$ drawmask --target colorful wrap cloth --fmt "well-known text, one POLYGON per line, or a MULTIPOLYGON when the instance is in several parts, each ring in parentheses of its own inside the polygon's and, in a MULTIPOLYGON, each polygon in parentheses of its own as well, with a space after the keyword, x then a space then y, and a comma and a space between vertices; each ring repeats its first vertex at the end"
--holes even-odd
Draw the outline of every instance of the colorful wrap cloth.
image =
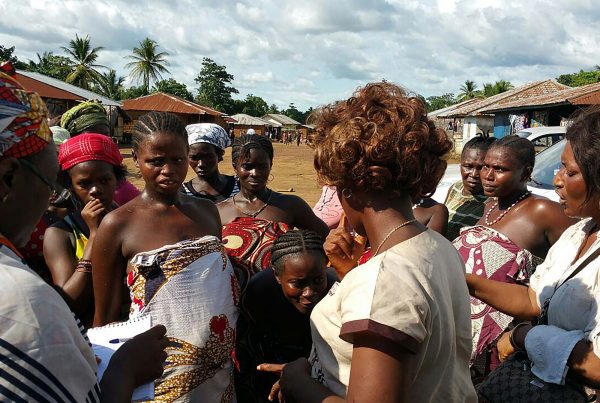
POLYGON ((102 125, 109 126, 109 121, 103 106, 99 102, 93 101, 86 101, 70 109, 63 114, 59 125, 70 132, 71 136, 75 136, 95 126, 102 125))
POLYGON ((239 291, 233 270, 219 239, 212 235, 200 238, 187 240, 135 255, 129 263, 131 269, 127 276, 127 284, 130 290, 131 304, 130 319, 142 315, 150 315, 154 324, 162 324, 166 327, 169 344, 166 349, 168 355, 163 376, 155 381, 155 401, 174 402, 235 402, 233 376, 234 368, 232 356, 235 344, 235 330, 238 314, 239 291))
POLYGON ((71 138, 64 142, 60 147, 58 158, 62 170, 65 171, 80 163, 88 161, 102 161, 112 165, 119 166, 123 160, 117 145, 113 142, 111 138, 105 135, 94 133, 86 133, 71 138))
POLYGON ((255 274, 267 268, 271 267, 271 250, 275 239, 289 230, 288 225, 282 222, 275 222, 267 220, 248 217, 237 217, 230 223, 223 226, 222 235, 225 250, 238 274, 241 286, 245 286, 250 278, 255 274))
POLYGON ((224 150, 231 145, 231 141, 230 137, 222 127, 213 123, 198 123, 186 126, 186 130, 188 135, 188 144, 191 145, 199 143, 205 143, 210 144, 224 151, 224 150))
POLYGON ((0 157, 14 157, 19 158, 28 156, 41 151, 52 141, 52 135, 46 121, 47 111, 45 104, 37 93, 24 90, 21 84, 10 75, 14 70, 9 62, 0 67, 0 157))
MULTIPOLYGON (((479 225, 463 228, 459 236, 454 240, 453 244, 465 262, 466 272, 489 279, 509 283, 527 284, 536 267, 542 260, 526 250, 521 248, 503 234, 489 227, 479 225)), ((512 317, 499 312, 476 298, 471 297, 471 310, 473 345, 471 359, 471 368, 474 379, 478 379, 485 376, 499 364, 496 354, 491 354, 497 340, 513 321, 512 317)))

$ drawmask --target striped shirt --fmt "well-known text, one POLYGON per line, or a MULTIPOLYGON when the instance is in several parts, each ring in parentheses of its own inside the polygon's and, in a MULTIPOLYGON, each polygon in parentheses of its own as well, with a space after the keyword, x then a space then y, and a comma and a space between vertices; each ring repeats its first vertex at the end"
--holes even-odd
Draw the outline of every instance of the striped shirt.
POLYGON ((5 245, 0 245, 0 294, 2 298, 0 302, 0 401, 27 402, 98 402, 100 389, 96 379, 97 367, 94 354, 81 324, 76 320, 66 304, 57 293, 21 261, 20 257, 5 245))
POLYGON ((451 186, 446 199, 445 204, 449 212, 449 218, 446 238, 451 241, 458 237, 462 228, 475 225, 483 215, 484 210, 487 197, 483 195, 463 195, 464 185, 462 181, 458 181, 451 186))

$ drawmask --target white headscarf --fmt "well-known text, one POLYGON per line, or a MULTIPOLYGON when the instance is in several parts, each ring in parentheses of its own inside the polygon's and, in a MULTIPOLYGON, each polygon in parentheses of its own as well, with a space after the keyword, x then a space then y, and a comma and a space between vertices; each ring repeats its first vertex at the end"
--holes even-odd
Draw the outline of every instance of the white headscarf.
POLYGON ((210 144, 222 150, 224 150, 232 144, 229 136, 225 130, 219 125, 212 123, 198 123, 186 126, 186 130, 188 135, 188 143, 190 146, 199 143, 205 143, 210 144))

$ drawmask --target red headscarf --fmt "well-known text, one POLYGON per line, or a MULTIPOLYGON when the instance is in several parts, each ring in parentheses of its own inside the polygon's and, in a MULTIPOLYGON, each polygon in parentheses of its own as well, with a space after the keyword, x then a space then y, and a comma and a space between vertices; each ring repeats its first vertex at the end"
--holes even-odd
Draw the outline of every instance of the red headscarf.
POLYGON ((62 170, 65 171, 80 163, 88 161, 102 161, 114 165, 121 165, 123 158, 117 146, 110 137, 102 134, 92 133, 86 133, 71 138, 66 141, 60 146, 58 158, 62 170))

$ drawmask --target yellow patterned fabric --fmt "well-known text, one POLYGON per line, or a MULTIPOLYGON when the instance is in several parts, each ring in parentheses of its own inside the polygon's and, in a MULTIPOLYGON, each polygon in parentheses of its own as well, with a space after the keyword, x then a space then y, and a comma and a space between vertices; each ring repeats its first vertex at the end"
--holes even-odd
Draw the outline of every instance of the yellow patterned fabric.
POLYGON ((235 329, 238 315, 237 304, 239 291, 232 267, 218 238, 210 236, 184 241, 155 250, 137 254, 130 262, 131 269, 127 278, 132 302, 130 316, 150 315, 154 324, 166 325, 169 344, 166 350, 168 354, 164 375, 155 382, 155 402, 186 402, 190 401, 209 402, 234 402, 233 372, 234 368, 232 354, 235 343, 235 329))

